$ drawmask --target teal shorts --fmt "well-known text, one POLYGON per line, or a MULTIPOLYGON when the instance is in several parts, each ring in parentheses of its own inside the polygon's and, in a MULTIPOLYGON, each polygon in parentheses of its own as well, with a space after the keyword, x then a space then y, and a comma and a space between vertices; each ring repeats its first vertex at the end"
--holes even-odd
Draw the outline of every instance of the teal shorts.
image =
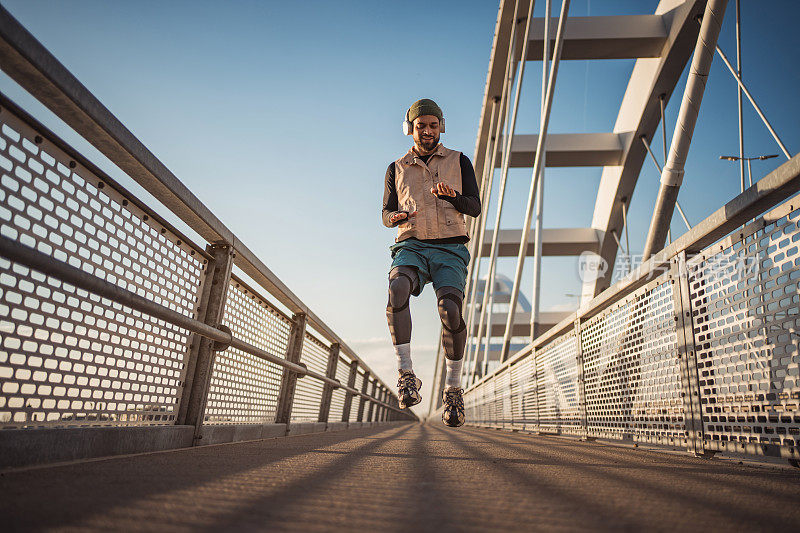
POLYGON ((470 258, 469 252, 464 244, 430 244, 414 239, 407 239, 390 247, 393 260, 390 270, 399 266, 416 267, 419 279, 419 285, 413 295, 418 296, 426 284, 432 281, 435 290, 445 287, 454 287, 463 293, 465 288, 468 262, 470 258))

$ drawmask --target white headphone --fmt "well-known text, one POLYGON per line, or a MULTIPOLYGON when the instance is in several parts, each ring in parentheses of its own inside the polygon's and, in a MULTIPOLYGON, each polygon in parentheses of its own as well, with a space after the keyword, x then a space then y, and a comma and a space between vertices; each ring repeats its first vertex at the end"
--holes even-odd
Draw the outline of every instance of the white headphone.
MULTIPOLYGON (((413 131, 413 123, 410 121, 408 119, 410 107, 405 114, 405 119, 403 122, 403 134, 409 136, 407 135, 412 135, 413 131)), ((440 123, 440 133, 445 133, 445 121, 443 116, 439 121, 440 123)))

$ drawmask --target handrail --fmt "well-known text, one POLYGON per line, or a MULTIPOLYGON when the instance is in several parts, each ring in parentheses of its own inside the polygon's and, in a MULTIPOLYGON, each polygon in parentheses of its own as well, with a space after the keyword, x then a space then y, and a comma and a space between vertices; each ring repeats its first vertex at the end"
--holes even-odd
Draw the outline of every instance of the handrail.
POLYGON ((800 152, 724 205, 616 283, 591 300, 523 348, 491 372, 470 386, 465 392, 471 391, 512 365, 532 351, 544 345, 569 328, 579 319, 584 320, 595 315, 648 282, 676 256, 682 252, 695 253, 712 244, 768 209, 789 198, 800 190, 800 152))
POLYGON ((194 250, 197 255, 207 260, 213 258, 204 249, 163 217, 156 211, 139 199, 130 191, 76 150, 60 137, 12 100, 7 95, 0 91, 0 113, 5 109, 26 123, 46 137, 50 143, 71 157, 75 162, 99 178, 106 186, 110 187, 127 199, 129 203, 133 205, 194 250))
MULTIPOLYGON (((293 364, 250 345, 238 346, 236 341, 231 342, 230 335, 223 331, 211 328, 202 322, 186 317, 117 286, 87 275, 84 280, 73 285, 92 291, 89 287, 94 286, 102 287, 108 294, 116 294, 126 300, 134 301, 138 299, 142 306, 138 308, 136 303, 125 303, 130 307, 158 317, 219 342, 226 342, 246 352, 294 371, 302 375, 309 375, 360 397, 366 398, 380 405, 389 406, 372 397, 320 374, 309 371, 304 367, 293 364), (93 281, 102 282, 97 285, 92 285, 93 281), (224 337, 217 336, 220 332, 224 337)), ((144 213, 192 248, 197 255, 206 259, 212 259, 209 254, 174 226, 99 168, 74 149, 70 145, 15 103, 0 91, 0 113, 4 109, 16 116, 47 137, 50 142, 96 176, 109 187, 115 190, 144 213)), ((231 280, 258 297, 258 292, 237 276, 232 275, 231 280)), ((272 304, 270 310, 289 322, 292 318, 272 304)), ((49 260, 43 254, 35 260, 43 269, 49 260)), ((319 343, 323 342, 310 332, 306 330, 306 336, 319 343)), ((1 248, 5 250, 13 248, 13 242, 3 242, 1 248)), ((17 255, 30 253, 24 250, 17 255)), ((389 407, 394 411, 398 409, 389 407)))
POLYGON ((293 363, 232 336, 231 332, 216 328, 172 310, 125 289, 94 276, 80 269, 58 260, 7 237, 0 236, 0 256, 53 277, 82 289, 165 321, 210 339, 224 346, 231 346, 304 376, 309 376, 368 400, 376 404, 397 412, 405 412, 400 409, 351 387, 342 384, 337 380, 310 370, 305 365, 293 363))
MULTIPOLYGON (((62 64, 0 4, 0 61, 6 74, 53 112, 71 128, 88 141, 203 238, 209 242, 229 244, 235 251, 234 264, 280 302, 294 312, 305 314, 310 325, 332 343, 338 343, 347 355, 367 367, 357 354, 318 316, 298 297, 196 196, 62 64)), ((383 387, 389 388, 379 377, 373 376, 383 387)))

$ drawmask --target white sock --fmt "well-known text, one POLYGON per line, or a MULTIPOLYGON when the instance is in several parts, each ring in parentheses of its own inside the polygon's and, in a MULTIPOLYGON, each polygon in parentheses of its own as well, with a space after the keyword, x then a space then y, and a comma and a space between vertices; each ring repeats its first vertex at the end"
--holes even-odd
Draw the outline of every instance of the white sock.
POLYGON ((398 368, 399 372, 412 371, 411 346, 409 342, 404 344, 394 345, 395 350, 397 358, 398 368))
POLYGON ((463 359, 456 360, 446 359, 446 378, 445 383, 448 388, 460 388, 461 384, 461 375, 463 359))

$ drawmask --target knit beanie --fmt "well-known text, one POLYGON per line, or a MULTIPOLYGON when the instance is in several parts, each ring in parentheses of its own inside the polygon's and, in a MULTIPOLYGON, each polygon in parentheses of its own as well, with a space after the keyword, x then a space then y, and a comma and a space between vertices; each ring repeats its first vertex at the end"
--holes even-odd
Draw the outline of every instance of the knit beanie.
POLYGON ((443 114, 441 109, 432 99, 420 99, 412 104, 408 111, 408 121, 413 123, 414 120, 420 116, 425 115, 432 115, 441 120, 443 119, 443 114))

